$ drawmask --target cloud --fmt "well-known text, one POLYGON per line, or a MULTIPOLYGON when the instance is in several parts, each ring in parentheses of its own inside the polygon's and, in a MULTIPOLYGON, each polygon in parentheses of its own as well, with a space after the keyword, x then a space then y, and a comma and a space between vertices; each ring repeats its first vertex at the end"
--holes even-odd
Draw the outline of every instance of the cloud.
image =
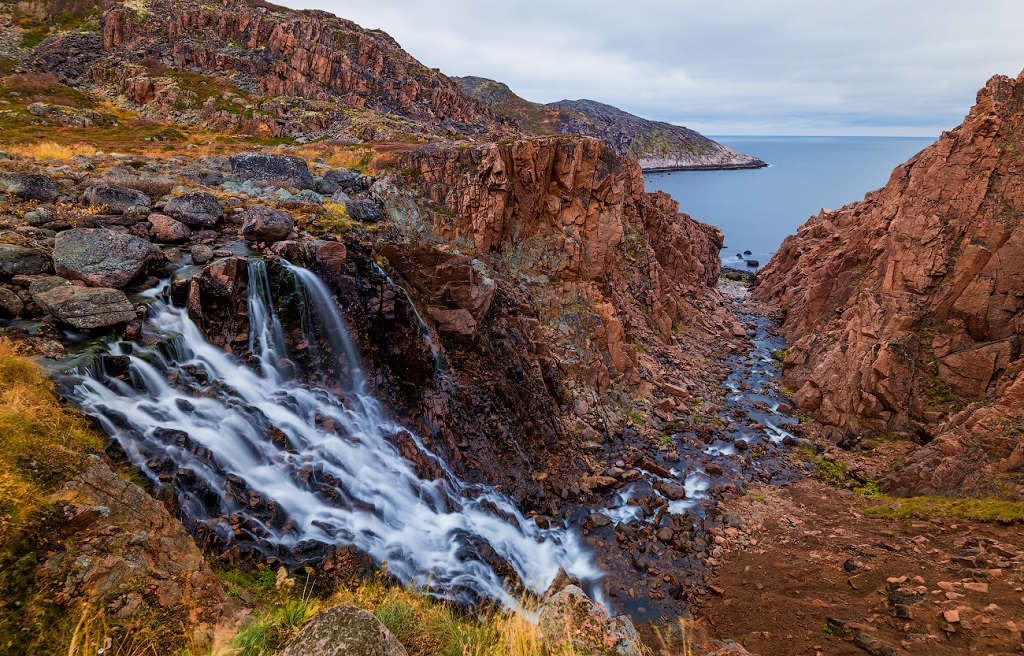
POLYGON ((367 27, 384 29, 418 60, 451 75, 478 75, 500 80, 524 97, 541 102, 581 98, 602 101, 649 118, 683 124, 709 134, 936 134, 959 123, 973 102, 976 92, 993 73, 1016 76, 1024 66, 1024 41, 1018 34, 1024 18, 1024 3, 996 0, 915 0, 832 3, 819 0, 726 0, 716 3, 692 0, 635 0, 631 2, 562 0, 485 3, 462 0, 375 0, 371 2, 288 0, 290 7, 325 9, 367 27))

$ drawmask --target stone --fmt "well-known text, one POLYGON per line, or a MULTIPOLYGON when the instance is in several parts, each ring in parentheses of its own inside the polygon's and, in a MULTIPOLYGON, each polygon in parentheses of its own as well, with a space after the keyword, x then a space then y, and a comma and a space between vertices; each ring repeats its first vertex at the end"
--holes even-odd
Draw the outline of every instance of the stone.
POLYGON ((108 214, 124 214, 137 209, 148 210, 151 204, 151 199, 145 193, 126 187, 104 183, 95 183, 87 188, 82 197, 82 204, 87 207, 105 207, 108 214))
POLYGON ((740 514, 736 512, 728 512, 723 515, 722 521, 724 525, 737 529, 745 528, 746 522, 740 514))
POLYGON ((335 274, 341 273, 344 269, 347 256, 347 250, 344 244, 337 242, 323 242, 318 247, 315 254, 316 261, 328 271, 335 274))
POLYGON ((641 656, 639 636, 627 616, 610 617, 606 609, 592 600, 578 586, 570 585, 548 599, 539 612, 538 627, 543 643, 550 649, 555 649, 567 643, 585 654, 613 654, 617 656, 641 656))
POLYGON ((149 215, 148 220, 152 227, 151 235, 157 242, 168 243, 175 243, 187 240, 191 235, 191 230, 184 224, 167 215, 158 213, 149 215))
POLYGON ((49 290, 33 295, 33 299, 40 307, 60 321, 76 329, 85 330, 100 328, 132 321, 136 318, 135 309, 122 290, 97 287, 83 287, 76 285, 60 285, 49 290))
POLYGON ((943 611, 943 619, 948 623, 952 624, 960 622, 960 615, 957 609, 954 609, 943 611))
POLYGON ((25 213, 23 217, 26 223, 31 226, 41 226, 54 220, 55 216, 54 212, 48 208, 41 207, 25 213))
POLYGON ((190 255, 194 264, 201 265, 205 264, 213 258, 213 249, 205 245, 195 245, 190 250, 190 255))
POLYGON ((346 191, 356 191, 362 188, 362 175, 345 168, 341 168, 326 172, 322 179, 327 183, 335 185, 339 188, 346 191))
POLYGON ((0 243, 0 275, 34 275, 47 273, 52 270, 52 263, 50 257, 32 248, 0 243))
POLYGON ((339 606, 319 613, 306 623, 296 636, 281 653, 281 656, 407 656, 407 651, 381 621, 369 612, 353 606, 339 606))
POLYGON ((15 172, 4 175, 2 179, 6 184, 7 192, 21 199, 43 202, 50 202, 56 200, 59 194, 58 188, 55 182, 47 175, 37 173, 15 172))
POLYGON ((207 192, 187 192, 173 198, 165 204, 163 212, 172 218, 192 227, 213 227, 223 216, 223 209, 217 197, 207 192))
POLYGON ((366 223, 377 223, 383 221, 385 218, 380 208, 372 200, 350 200, 346 205, 346 211, 349 217, 354 220, 366 223))
POLYGON ((254 242, 274 242, 287 239, 294 229, 295 225, 294 219, 289 213, 272 208, 266 205, 256 205, 242 214, 243 220, 242 235, 246 240, 254 242))
POLYGON ((315 183, 306 163, 301 157, 253 152, 233 154, 229 159, 232 173, 243 179, 260 183, 265 186, 270 185, 293 187, 299 189, 308 189, 313 188, 315 183))
POLYGON ((310 205, 323 205, 323 199, 319 194, 312 190, 303 190, 293 196, 291 200, 300 203, 310 205))
POLYGON ((22 301, 15 292, 8 288, 0 286, 0 315, 9 318, 15 318, 21 315, 24 309, 24 305, 22 301))
POLYGON ((92 286, 122 288, 157 264, 162 263, 163 259, 160 249, 145 239, 131 234, 104 229, 77 228, 58 233, 55 239, 53 261, 57 274, 64 277, 83 281, 92 286))

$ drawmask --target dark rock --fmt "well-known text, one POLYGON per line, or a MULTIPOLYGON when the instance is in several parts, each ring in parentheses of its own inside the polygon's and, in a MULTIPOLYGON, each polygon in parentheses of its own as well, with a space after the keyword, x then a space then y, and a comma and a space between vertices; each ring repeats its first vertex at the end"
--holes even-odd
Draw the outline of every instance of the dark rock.
POLYGON ((747 259, 746 261, 746 265, 750 267, 758 267, 759 265, 759 261, 757 260, 751 259, 747 259))
POLYGON ((332 183, 343 190, 350 191, 361 190, 363 176, 348 169, 342 168, 341 169, 331 170, 324 174, 323 179, 325 183, 332 183))
POLYGON ((34 249, 7 244, 0 244, 0 275, 34 275, 46 273, 51 270, 51 259, 44 254, 34 249))
POLYGON ((314 181, 305 161, 300 157, 251 152, 234 154, 229 159, 232 173, 244 179, 261 183, 305 189, 314 188, 314 181))
POLYGON ((8 318, 14 318, 20 316, 24 309, 24 305, 20 298, 10 289, 6 287, 0 287, 0 316, 4 316, 8 318))
POLYGON ((145 193, 126 187, 104 183, 96 183, 87 188, 82 197, 82 204, 88 207, 106 206, 108 212, 115 214, 123 214, 137 208, 148 210, 151 204, 151 199, 145 193))
POLYGON ((76 285, 61 285, 33 296, 33 300, 47 312, 59 320, 77 329, 88 330, 132 321, 136 318, 135 309, 122 291, 116 289, 83 287, 76 285))
POLYGON ((722 516, 723 524, 729 527, 737 529, 741 529, 745 527, 746 523, 742 516, 736 512, 729 512, 722 516))
POLYGON ((384 220, 385 217, 379 207, 373 201, 367 200, 352 200, 345 204, 348 216, 354 220, 367 223, 376 223, 384 220))
POLYGON ((48 176, 43 174, 22 172, 16 172, 5 175, 3 179, 7 187, 7 192, 21 199, 48 202, 55 200, 59 194, 58 188, 54 181, 48 176))
POLYGON ((379 619, 369 612, 353 606, 339 606, 319 613, 306 624, 280 656, 407 656, 406 650, 379 619))
POLYGON ((69 278, 81 280, 92 286, 122 288, 151 267, 163 261, 163 256, 158 248, 143 238, 137 236, 105 229, 78 228, 58 233, 55 239, 54 252, 54 266, 59 275, 69 278))
POLYGON ((223 210, 217 198, 208 192, 187 192, 168 201, 163 210, 165 214, 187 225, 197 227, 213 227, 223 215, 223 210))
POLYGON ((598 528, 609 526, 611 525, 611 520, 606 516, 600 513, 593 513, 588 518, 589 522, 593 527, 598 528))
POLYGON ((294 219, 289 213, 263 205, 256 205, 243 214, 244 221, 242 231, 243 236, 247 241, 262 242, 274 242, 286 239, 294 229, 294 219))

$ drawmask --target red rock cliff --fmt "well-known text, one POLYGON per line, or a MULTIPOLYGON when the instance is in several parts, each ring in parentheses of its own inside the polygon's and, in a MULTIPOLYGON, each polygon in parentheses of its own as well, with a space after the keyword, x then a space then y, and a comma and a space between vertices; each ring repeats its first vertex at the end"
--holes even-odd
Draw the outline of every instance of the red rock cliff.
POLYGON ((850 433, 865 429, 915 431, 928 443, 888 483, 891 490, 903 493, 996 493, 1018 483, 1013 472, 1024 463, 1019 425, 1024 380, 1019 381, 1021 333, 1024 329, 1024 170, 1024 74, 1016 80, 997 75, 988 82, 963 124, 895 170, 886 187, 845 208, 811 217, 782 247, 758 278, 756 296, 778 304, 785 313, 784 329, 792 344, 784 363, 784 380, 801 410, 850 433))

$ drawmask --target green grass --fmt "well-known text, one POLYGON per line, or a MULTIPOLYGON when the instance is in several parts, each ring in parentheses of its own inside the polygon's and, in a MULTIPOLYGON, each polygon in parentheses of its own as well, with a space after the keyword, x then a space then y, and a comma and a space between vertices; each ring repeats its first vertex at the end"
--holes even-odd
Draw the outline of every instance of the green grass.
POLYGON ((1024 521, 1024 503, 989 499, 955 499, 935 496, 900 498, 880 495, 861 503, 862 510, 866 516, 888 519, 920 519, 941 518, 959 521, 967 521, 1013 523, 1024 521))
POLYGON ((814 461, 815 475, 825 483, 834 487, 843 487, 846 481, 846 468, 844 462, 824 456, 814 461))

